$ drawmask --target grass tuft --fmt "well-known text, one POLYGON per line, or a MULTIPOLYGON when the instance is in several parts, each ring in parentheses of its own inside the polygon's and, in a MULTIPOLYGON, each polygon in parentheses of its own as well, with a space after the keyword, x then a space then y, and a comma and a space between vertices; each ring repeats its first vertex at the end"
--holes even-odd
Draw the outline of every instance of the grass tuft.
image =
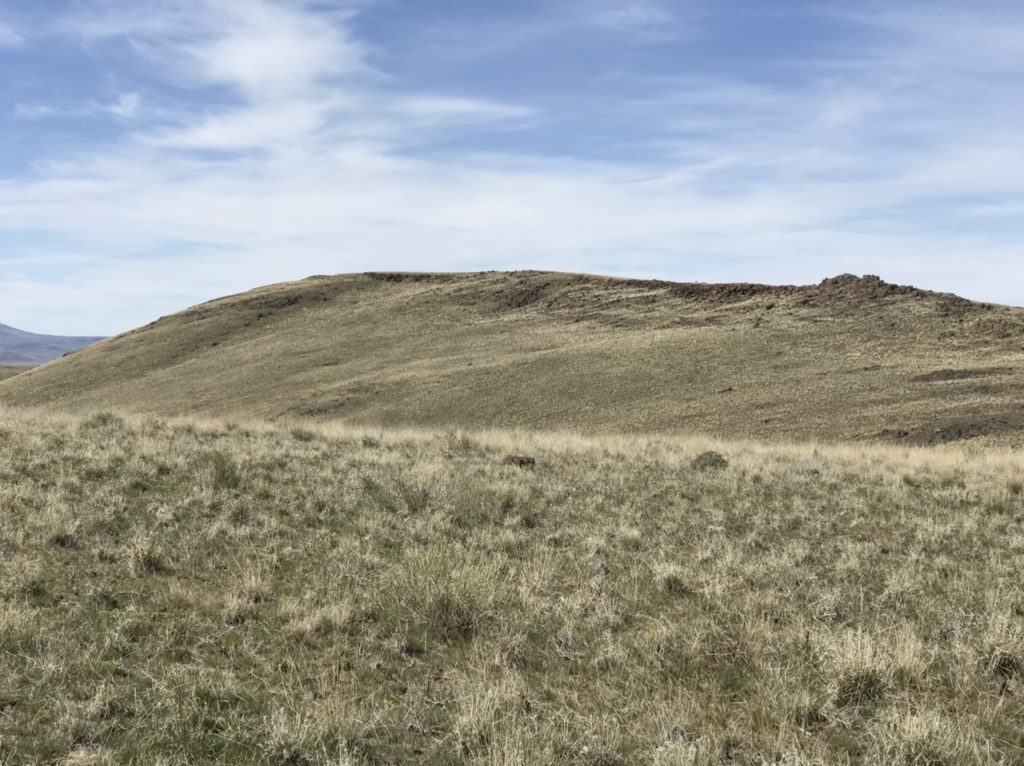
POLYGON ((884 680, 878 672, 872 671, 862 671, 847 675, 839 679, 835 700, 837 707, 846 707, 865 708, 879 705, 884 700, 886 693, 886 685, 884 680))
POLYGON ((136 576, 157 575, 167 575, 172 572, 172 568, 160 544, 152 536, 139 536, 131 546, 129 559, 131 570, 136 576))

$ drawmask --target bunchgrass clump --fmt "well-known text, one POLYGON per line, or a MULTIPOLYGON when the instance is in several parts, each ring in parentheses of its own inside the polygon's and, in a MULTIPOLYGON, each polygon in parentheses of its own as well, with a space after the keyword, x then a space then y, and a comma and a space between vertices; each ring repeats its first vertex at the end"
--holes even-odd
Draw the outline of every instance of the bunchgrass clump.
POLYGON ((729 463, 727 459, 720 453, 712 450, 708 450, 701 453, 692 460, 691 465, 694 470, 705 471, 723 470, 728 467, 729 463))
POLYGON ((836 706, 843 707, 865 708, 877 706, 883 701, 886 691, 886 686, 884 680, 878 672, 867 670, 843 676, 839 681, 836 697, 836 706))

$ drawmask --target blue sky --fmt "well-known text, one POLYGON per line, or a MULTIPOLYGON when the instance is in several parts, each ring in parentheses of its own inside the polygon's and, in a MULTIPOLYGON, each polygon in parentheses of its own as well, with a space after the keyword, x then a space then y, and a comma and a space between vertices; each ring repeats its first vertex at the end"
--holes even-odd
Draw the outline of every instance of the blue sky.
POLYGON ((1024 305, 1024 6, 1014 2, 834 2, 706 0, 524 0, 514 3, 447 0, 0 0, 0 322, 56 333, 115 333, 211 297, 312 274, 373 270, 554 269, 702 281, 814 282, 841 272, 866 273, 991 301, 1024 305))

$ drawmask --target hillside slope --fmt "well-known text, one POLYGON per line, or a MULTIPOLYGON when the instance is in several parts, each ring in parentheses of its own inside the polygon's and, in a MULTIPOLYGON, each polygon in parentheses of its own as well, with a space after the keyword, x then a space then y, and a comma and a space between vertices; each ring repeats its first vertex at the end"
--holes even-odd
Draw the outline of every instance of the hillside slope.
POLYGON ((8 378, 21 373, 27 370, 28 366, 6 366, 0 365, 0 380, 8 378))
POLYGON ((71 337, 44 335, 27 332, 0 324, 0 366, 31 366, 45 363, 99 341, 99 337, 71 337))
POLYGON ((925 444, 971 438, 1016 444, 1024 431, 1019 395, 1024 378, 1024 311, 847 275, 805 287, 681 284, 538 272, 464 274, 372 274, 320 277, 268 287, 206 303, 1 383, 0 402, 80 411, 105 408, 166 415, 194 414, 231 417, 343 419, 364 424, 712 433, 726 436, 886 440, 925 444))

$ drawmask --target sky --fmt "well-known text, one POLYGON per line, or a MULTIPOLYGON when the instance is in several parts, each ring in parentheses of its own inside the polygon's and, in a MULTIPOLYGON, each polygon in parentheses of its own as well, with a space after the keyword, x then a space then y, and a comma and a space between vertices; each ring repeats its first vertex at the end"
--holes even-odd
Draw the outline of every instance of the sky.
POLYGON ((847 271, 996 302, 1024 305, 1024 8, 1020 2, 731 0, 137 0, 0 0, 0 323, 56 334, 114 334, 216 296, 311 275, 377 270, 551 269, 687 281, 810 283, 847 271))

